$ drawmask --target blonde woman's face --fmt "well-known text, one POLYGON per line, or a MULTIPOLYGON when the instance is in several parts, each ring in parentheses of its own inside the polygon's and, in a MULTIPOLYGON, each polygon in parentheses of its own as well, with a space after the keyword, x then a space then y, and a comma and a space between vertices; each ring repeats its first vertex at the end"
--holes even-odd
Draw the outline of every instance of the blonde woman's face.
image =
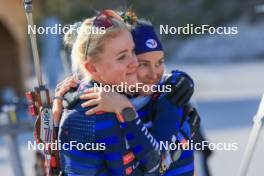
POLYGON ((95 64, 96 73, 96 77, 97 81, 105 84, 114 85, 118 85, 125 82, 129 85, 134 85, 138 82, 137 75, 137 70, 138 64, 137 59, 134 52, 134 43, 131 34, 128 30, 123 30, 115 37, 107 40, 105 45, 104 50, 100 55, 100 59, 95 64))

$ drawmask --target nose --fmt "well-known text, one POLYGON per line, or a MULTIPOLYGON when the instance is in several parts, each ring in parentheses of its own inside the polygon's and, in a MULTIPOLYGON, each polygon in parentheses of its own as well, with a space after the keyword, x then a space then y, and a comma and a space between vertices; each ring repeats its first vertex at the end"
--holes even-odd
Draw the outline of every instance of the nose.
POLYGON ((148 75, 149 79, 153 80, 152 81, 156 80, 158 76, 157 75, 155 69, 156 68, 150 68, 149 70, 149 74, 148 75))
POLYGON ((132 55, 131 58, 131 60, 129 64, 129 67, 133 68, 137 68, 139 64, 137 59, 136 55, 132 55))

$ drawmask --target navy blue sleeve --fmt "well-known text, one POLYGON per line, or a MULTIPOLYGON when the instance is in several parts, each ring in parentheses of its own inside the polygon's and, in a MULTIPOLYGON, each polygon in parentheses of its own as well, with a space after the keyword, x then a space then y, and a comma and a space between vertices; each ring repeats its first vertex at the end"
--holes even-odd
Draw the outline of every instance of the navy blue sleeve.
POLYGON ((180 129, 180 125, 183 117, 183 109, 174 105, 168 100, 167 100, 165 96, 162 96, 157 99, 154 106, 153 107, 153 111, 155 111, 153 119, 152 133, 158 141, 171 141, 172 135, 178 133, 180 129))
MULTIPOLYGON (((191 139, 190 132, 190 125, 188 121, 188 117, 184 119, 185 114, 182 107, 178 107, 170 103, 167 99, 163 97, 159 97, 156 103, 157 103, 155 107, 156 109, 153 122, 152 130, 152 134, 156 137, 157 140, 162 141, 167 141, 170 143, 174 143, 179 144, 179 143, 188 145, 187 140, 191 139)), ((167 176, 173 175, 186 176, 190 176, 194 174, 194 167, 193 150, 186 148, 179 148, 172 150, 169 148, 164 150, 168 155, 164 155, 161 164, 160 171, 167 176)))
POLYGON ((164 153, 166 149, 161 147, 160 142, 164 142, 168 141, 168 143, 174 142, 173 140, 179 136, 183 137, 179 131, 181 130, 180 126, 183 114, 182 108, 178 108, 171 104, 168 100, 164 98, 159 98, 154 106, 149 106, 148 113, 152 112, 151 115, 155 117, 150 117, 152 126, 149 127, 140 120, 143 118, 138 118, 130 122, 126 122, 124 129, 128 143, 135 155, 135 156, 140 162, 146 172, 159 172, 161 165, 162 153, 164 153), (150 109, 154 107, 156 109, 150 109))
POLYGON ((110 175, 126 175, 126 167, 123 161, 123 155, 127 153, 126 146, 124 136, 120 129, 120 124, 114 114, 108 113, 97 115, 88 116, 83 113, 88 110, 80 107, 64 113, 60 124, 59 140, 61 140, 61 145, 66 144, 72 141, 76 141, 76 143, 89 144, 95 146, 90 150, 84 149, 80 150, 76 148, 69 150, 60 150, 62 170, 67 174, 99 175, 101 174, 110 175), (101 150, 95 147, 102 144, 105 147, 101 150))
POLYGON ((104 156, 104 160, 106 163, 110 175, 125 175, 125 167, 123 161, 123 155, 127 152, 126 147, 124 135, 121 130, 120 128, 120 124, 117 119, 114 113, 105 113, 104 114, 96 115, 96 123, 95 127, 96 137, 96 143, 104 143, 105 145, 104 156))
POLYGON ((127 143, 128 141, 129 146, 137 159, 138 159, 143 170, 147 173, 156 173, 158 170, 160 163, 160 156, 159 145, 157 141, 149 131, 142 121, 138 118, 130 122, 123 124, 123 129, 126 135, 127 143))

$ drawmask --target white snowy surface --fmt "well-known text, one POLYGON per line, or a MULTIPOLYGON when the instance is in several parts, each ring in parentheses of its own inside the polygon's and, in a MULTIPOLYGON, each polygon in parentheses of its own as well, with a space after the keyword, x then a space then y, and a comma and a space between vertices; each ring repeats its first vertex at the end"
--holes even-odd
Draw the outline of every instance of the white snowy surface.
MULTIPOLYGON (((214 143, 221 142, 234 142, 238 143, 238 151, 214 151, 214 153, 210 159, 210 164, 209 164, 213 176, 233 176, 237 174, 244 152, 248 139, 251 128, 247 127, 248 128, 241 128, 229 129, 213 131, 206 131, 209 141, 214 143)), ((257 144, 255 147, 254 156, 253 154, 252 160, 249 166, 248 176, 260 176, 262 172, 264 159, 264 153, 263 149, 264 143, 264 131, 263 128, 257 144)))
POLYGON ((195 95, 194 97, 198 100, 215 100, 224 99, 222 100, 231 99, 258 98, 260 98, 264 92, 264 62, 254 63, 225 64, 209 65, 179 65, 176 63, 167 63, 167 70, 178 69, 182 70, 186 72, 191 75, 194 80, 195 84, 195 95))
MULTIPOLYGON (((34 166, 33 168, 35 161, 34 154, 35 153, 30 150, 27 149, 27 139, 23 137, 25 139, 21 139, 24 141, 19 140, 20 145, 19 147, 22 164, 25 176, 33 176, 34 174, 34 166)), ((0 145, 0 175, 11 176, 15 176, 13 172, 12 171, 11 163, 10 159, 9 152, 8 148, 2 139, 1 137, 1 143, 2 141, 3 145, 0 145)))

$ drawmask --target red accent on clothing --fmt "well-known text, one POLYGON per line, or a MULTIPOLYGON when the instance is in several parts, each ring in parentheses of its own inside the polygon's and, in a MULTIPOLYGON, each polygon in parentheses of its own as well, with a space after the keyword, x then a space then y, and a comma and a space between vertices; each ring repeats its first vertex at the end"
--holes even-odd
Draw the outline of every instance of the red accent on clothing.
POLYGON ((135 159, 135 157, 133 153, 131 152, 127 153, 127 154, 123 156, 123 161, 124 165, 126 165, 135 159))

